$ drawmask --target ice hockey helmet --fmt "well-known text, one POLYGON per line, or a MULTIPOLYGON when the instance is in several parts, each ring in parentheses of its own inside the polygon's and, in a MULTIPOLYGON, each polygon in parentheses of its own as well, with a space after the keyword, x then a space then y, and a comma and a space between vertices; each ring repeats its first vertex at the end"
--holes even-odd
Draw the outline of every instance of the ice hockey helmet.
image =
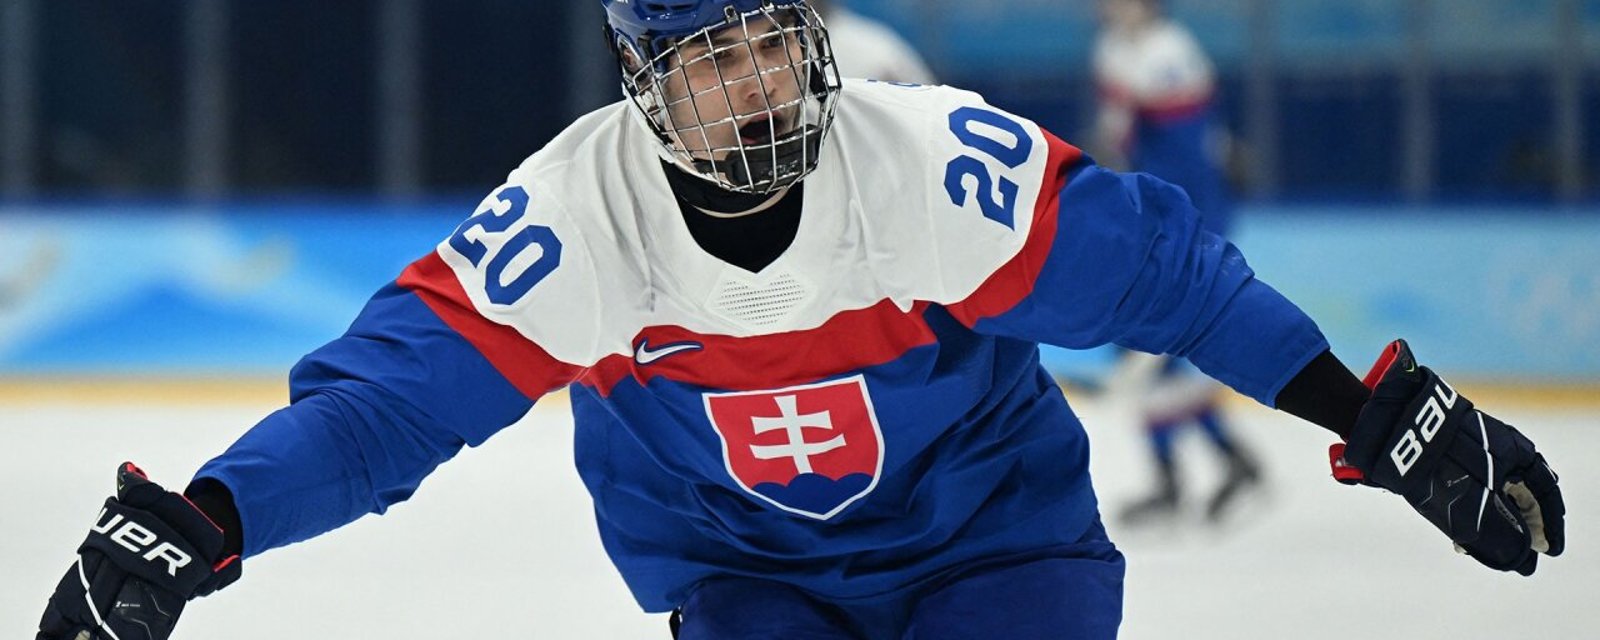
POLYGON ((757 194, 775 192, 793 184, 815 169, 823 142, 831 124, 841 83, 825 28, 818 14, 803 0, 601 0, 607 14, 606 38, 622 69, 622 88, 659 140, 665 156, 686 171, 730 191, 757 194), (754 104, 731 97, 728 87, 747 82, 757 82, 767 99, 754 104), (690 82, 685 68, 714 70, 712 86, 690 82), (792 82, 797 91, 767 91, 775 84, 792 82), (751 132, 750 121, 771 130, 751 132), (783 54, 756 53, 761 46, 783 54))

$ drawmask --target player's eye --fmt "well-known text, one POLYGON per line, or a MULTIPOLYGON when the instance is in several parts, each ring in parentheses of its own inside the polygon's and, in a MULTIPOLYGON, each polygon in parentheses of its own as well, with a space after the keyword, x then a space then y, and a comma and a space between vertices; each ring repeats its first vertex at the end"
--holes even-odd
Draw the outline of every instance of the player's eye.
POLYGON ((691 69, 696 65, 704 61, 708 56, 707 51, 688 48, 678 50, 677 55, 680 65, 691 69))

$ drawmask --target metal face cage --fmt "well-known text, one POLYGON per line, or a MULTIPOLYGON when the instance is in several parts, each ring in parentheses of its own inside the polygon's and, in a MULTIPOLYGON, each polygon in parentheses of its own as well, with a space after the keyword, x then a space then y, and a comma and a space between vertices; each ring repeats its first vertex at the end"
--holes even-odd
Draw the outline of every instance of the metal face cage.
POLYGON ((802 2, 778 6, 768 2, 746 13, 726 6, 724 20, 686 36, 634 42, 621 38, 615 43, 623 74, 623 88, 650 125, 676 165, 729 191, 756 194, 773 193, 794 184, 815 169, 822 143, 831 123, 841 81, 824 26, 816 12, 802 2))

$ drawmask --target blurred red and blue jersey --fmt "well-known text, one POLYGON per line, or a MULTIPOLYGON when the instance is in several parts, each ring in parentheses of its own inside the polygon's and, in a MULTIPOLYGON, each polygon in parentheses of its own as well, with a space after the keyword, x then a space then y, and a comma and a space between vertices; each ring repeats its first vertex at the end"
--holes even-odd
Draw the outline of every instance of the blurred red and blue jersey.
POLYGON ((1126 157, 1130 170, 1149 173, 1186 191, 1198 210, 1205 216, 1207 228, 1220 234, 1226 231, 1232 207, 1225 172, 1226 135, 1216 123, 1215 68, 1194 39, 1182 26, 1164 19, 1134 30, 1106 30, 1097 40, 1093 55, 1093 69, 1101 100, 1098 128, 1126 157))
POLYGON ((1327 343, 1311 321, 1253 274, 1234 247, 1203 229, 1183 192, 1149 176, 1113 174, 1037 126, 958 90, 849 80, 817 171, 807 178, 800 226, 787 252, 755 274, 703 252, 688 232, 657 160, 657 144, 636 112, 623 102, 587 115, 517 169, 455 233, 376 295, 346 334, 304 358, 292 372, 292 404, 261 422, 199 472, 231 487, 243 520, 246 556, 302 540, 407 499, 435 466, 520 419, 540 396, 567 387, 575 418, 576 465, 591 495, 604 546, 644 610, 669 611, 699 582, 714 576, 762 576, 832 598, 868 597, 905 590, 968 562, 1076 542, 1097 520, 1086 433, 1038 359, 1039 343, 1079 348, 1108 344, 1186 356, 1214 376, 1264 403, 1327 343))

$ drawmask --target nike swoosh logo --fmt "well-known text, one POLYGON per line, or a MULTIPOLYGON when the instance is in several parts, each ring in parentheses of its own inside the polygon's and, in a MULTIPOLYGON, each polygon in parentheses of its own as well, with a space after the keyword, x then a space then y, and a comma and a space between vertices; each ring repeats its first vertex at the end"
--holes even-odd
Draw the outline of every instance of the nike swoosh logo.
POLYGON ((655 349, 651 349, 647 339, 640 342, 635 351, 634 358, 639 365, 649 365, 661 359, 675 354, 703 349, 702 344, 695 342, 682 342, 667 344, 655 349))

